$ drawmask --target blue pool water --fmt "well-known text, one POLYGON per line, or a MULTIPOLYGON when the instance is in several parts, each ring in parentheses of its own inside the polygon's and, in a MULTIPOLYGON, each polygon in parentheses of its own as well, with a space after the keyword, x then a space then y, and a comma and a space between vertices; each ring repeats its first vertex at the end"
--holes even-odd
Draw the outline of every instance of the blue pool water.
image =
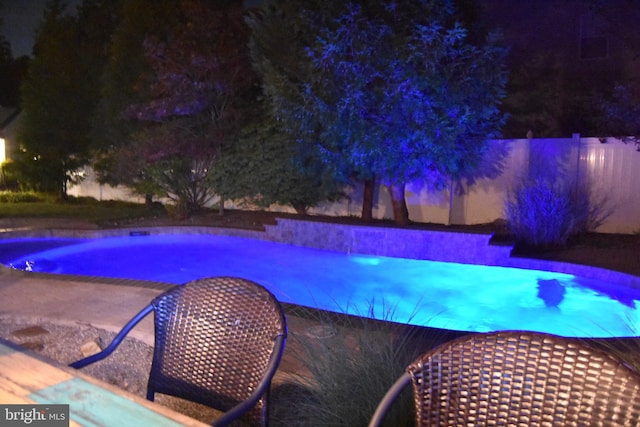
POLYGON ((567 274, 530 270, 338 253, 258 240, 227 236, 182 234, 157 235, 86 239, 64 238, 32 238, 0 240, 0 263, 16 268, 47 273, 147 280, 180 284, 197 278, 222 275, 243 277, 264 284, 280 301, 338 312, 363 315, 410 324, 455 330, 480 332, 510 329, 519 329, 582 337, 640 336, 640 290, 567 274))

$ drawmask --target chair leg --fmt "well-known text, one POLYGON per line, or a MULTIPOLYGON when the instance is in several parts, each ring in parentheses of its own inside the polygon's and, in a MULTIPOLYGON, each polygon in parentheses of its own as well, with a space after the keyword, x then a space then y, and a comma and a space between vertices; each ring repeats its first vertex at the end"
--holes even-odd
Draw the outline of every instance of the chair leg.
POLYGON ((380 402, 369 423, 369 427, 376 427, 380 426, 386 414, 398 396, 411 382, 411 377, 409 373, 405 372, 393 385, 387 392, 380 402))

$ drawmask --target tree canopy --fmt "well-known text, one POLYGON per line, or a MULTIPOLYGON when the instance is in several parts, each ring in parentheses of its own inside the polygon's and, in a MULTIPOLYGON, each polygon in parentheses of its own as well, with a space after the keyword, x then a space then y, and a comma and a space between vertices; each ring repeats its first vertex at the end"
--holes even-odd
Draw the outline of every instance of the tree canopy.
POLYGON ((327 2, 320 3, 280 0, 268 4, 254 19, 252 26, 260 43, 254 43, 252 54, 262 77, 276 117, 300 144, 318 149, 326 163, 346 177, 361 179, 378 178, 391 189, 395 220, 399 223, 408 223, 408 214, 404 200, 404 184, 413 180, 426 180, 442 184, 446 178, 468 175, 478 165, 485 150, 487 140, 497 135, 504 118, 497 107, 503 97, 506 78, 504 64, 505 50, 494 35, 489 35, 483 44, 475 45, 468 41, 467 32, 455 19, 453 3, 426 1, 403 3, 389 3, 375 0, 357 3, 327 2), (289 26, 293 31, 278 42, 261 35, 288 19, 296 19, 289 26))
POLYGON ((98 100, 98 80, 95 76, 100 74, 100 67, 104 57, 104 49, 109 34, 97 34, 97 29, 88 18, 93 12, 110 2, 86 0, 78 11, 80 15, 68 13, 65 2, 52 0, 46 3, 43 19, 36 33, 34 53, 22 90, 23 121, 18 135, 20 148, 16 162, 22 175, 22 182, 38 189, 58 192, 62 197, 66 196, 67 183, 74 182, 78 177, 75 172, 90 161, 90 119, 98 100))
POLYGON ((246 201, 262 207, 268 207, 272 204, 291 206, 300 214, 305 214, 309 208, 315 206, 321 202, 340 198, 342 193, 335 178, 321 160, 316 150, 309 150, 294 141, 287 132, 283 132, 281 128, 265 110, 264 101, 259 101, 255 107, 256 112, 264 111, 244 127, 234 143, 223 147, 220 158, 213 172, 214 189, 230 199, 246 201))
POLYGON ((598 97, 596 101, 597 109, 598 114, 596 116, 602 142, 606 142, 606 136, 616 137, 626 143, 634 143, 640 152, 640 85, 636 84, 619 84, 614 87, 613 94, 609 97, 598 97))
MULTIPOLYGON (((201 0, 182 0, 176 4, 171 25, 159 31, 146 33, 143 44, 146 72, 141 73, 134 85, 135 92, 121 112, 120 117, 134 123, 137 130, 131 134, 127 144, 123 147, 124 157, 117 154, 115 158, 119 163, 134 158, 140 176, 150 179, 156 190, 193 210, 206 205, 215 194, 209 179, 222 147, 236 139, 241 128, 251 116, 251 105, 259 88, 249 60, 247 48, 249 31, 244 21, 242 5, 238 2, 231 2, 221 5, 201 0), (128 155, 132 150, 137 154, 137 158, 128 155)), ((139 182, 145 181, 138 177, 132 177, 139 182)))
POLYGON ((16 163, 20 165, 26 181, 45 190, 54 191, 64 194, 66 183, 72 178, 67 174, 87 161, 86 153, 79 149, 81 145, 80 136, 76 129, 59 126, 58 122, 70 123, 77 112, 74 99, 65 102, 69 94, 73 92, 73 83, 77 58, 69 58, 74 55, 77 49, 66 49, 71 44, 75 44, 76 37, 75 32, 76 22, 73 17, 64 14, 64 7, 58 2, 51 2, 47 4, 43 21, 36 35, 36 50, 22 92, 23 114, 23 123, 19 132, 20 150, 16 163))
MULTIPOLYGON (((16 107, 20 105, 19 86, 26 73, 28 58, 24 57, 14 59, 12 53, 11 45, 2 32, 3 22, 0 16, 0 106, 16 107)), ((3 6, 0 1, 0 12, 3 6)))
POLYGON ((149 61, 145 56, 144 41, 148 34, 163 38, 168 28, 173 28, 177 13, 177 0, 168 0, 160 2, 149 0, 121 0, 119 10, 119 17, 106 53, 108 60, 101 75, 100 90, 100 101, 92 121, 94 164, 100 182, 115 185, 126 185, 132 187, 139 193, 149 195, 156 191, 156 187, 147 180, 142 168, 141 160, 130 143, 134 132, 138 131, 140 127, 138 122, 126 116, 125 111, 130 105, 141 102, 144 98, 147 81, 152 75, 149 61))

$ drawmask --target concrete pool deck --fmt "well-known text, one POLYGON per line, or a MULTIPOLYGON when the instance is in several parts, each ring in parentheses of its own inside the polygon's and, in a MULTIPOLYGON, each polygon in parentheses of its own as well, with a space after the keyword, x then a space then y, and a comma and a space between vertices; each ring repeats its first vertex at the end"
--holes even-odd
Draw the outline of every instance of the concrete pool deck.
MULTIPOLYGON (((69 327, 90 326, 112 332, 118 332, 122 326, 150 302, 156 296, 172 285, 140 281, 62 276, 23 272, 0 266, 0 319, 18 321, 36 325, 41 322, 51 323, 69 327)), ((295 314, 296 306, 284 305, 289 336, 282 361, 273 383, 280 383, 299 373, 303 368, 297 343, 299 338, 316 338, 311 331, 321 325, 319 320, 295 314)), ((154 341, 153 320, 152 316, 148 316, 130 332, 129 336, 152 346, 154 341)))
MULTIPOLYGON (((114 282, 106 283, 96 279, 90 281, 69 279, 63 276, 59 278, 36 274, 32 275, 2 267, 0 271, 0 317, 8 317, 38 320, 44 320, 63 325, 89 324, 98 328, 116 332, 134 315, 163 290, 141 286, 119 285, 114 282)), ((148 344, 153 344, 153 325, 150 319, 146 319, 131 333, 134 337, 148 344)))

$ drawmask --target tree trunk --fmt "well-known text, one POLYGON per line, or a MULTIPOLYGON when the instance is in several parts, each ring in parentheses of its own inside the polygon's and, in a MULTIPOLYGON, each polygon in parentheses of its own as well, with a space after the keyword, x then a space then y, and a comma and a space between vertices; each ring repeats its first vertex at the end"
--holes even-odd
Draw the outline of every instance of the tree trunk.
POLYGON ((371 222, 373 218, 372 213, 374 203, 375 187, 375 179, 364 180, 363 199, 362 210, 361 215, 361 219, 365 222, 371 222))
POLYGON ((66 201, 69 199, 67 190, 68 190, 67 182, 66 179, 63 179, 60 186, 57 197, 61 201, 66 201))
POLYGON ((298 215, 300 215, 304 216, 308 215, 308 206, 305 205, 300 203, 294 203, 293 206, 294 209, 298 215))
POLYGON ((219 216, 224 216, 224 210, 225 200, 223 195, 220 195, 219 198, 219 210, 218 212, 219 216))
POLYGON ((405 197, 405 184, 393 184, 389 186, 393 211, 394 219, 394 223, 397 225, 408 225, 410 222, 405 197))

